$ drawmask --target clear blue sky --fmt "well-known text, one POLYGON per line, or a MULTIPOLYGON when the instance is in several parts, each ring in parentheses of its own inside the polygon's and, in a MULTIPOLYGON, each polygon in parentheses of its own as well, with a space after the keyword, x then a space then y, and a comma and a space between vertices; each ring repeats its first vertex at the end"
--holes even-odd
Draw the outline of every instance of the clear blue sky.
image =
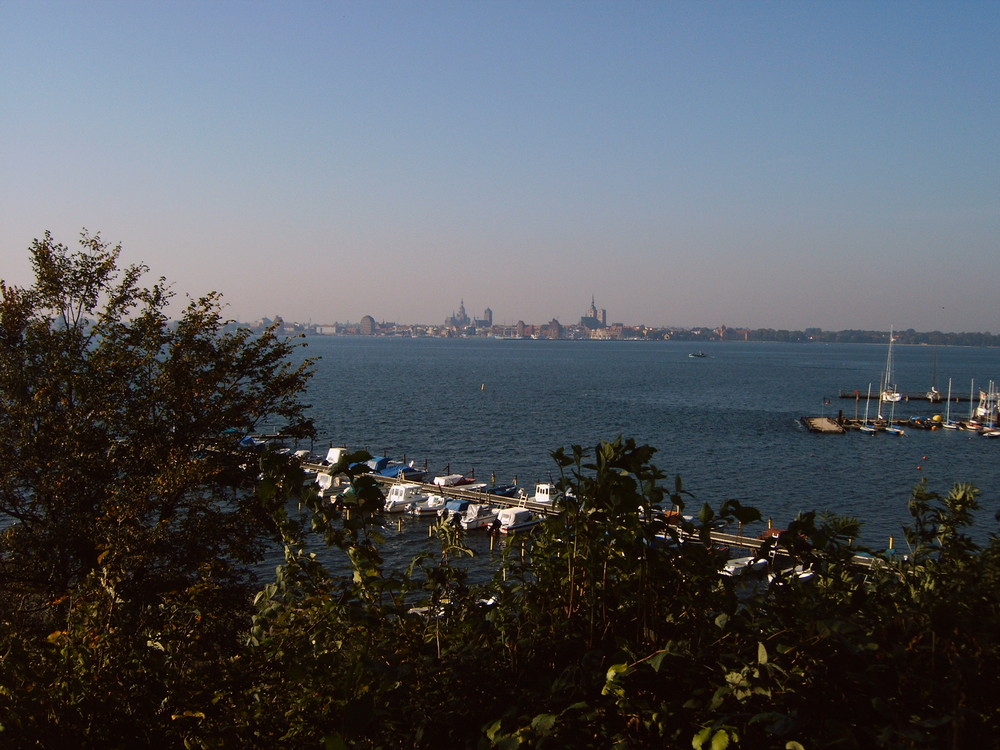
POLYGON ((245 320, 278 314, 290 320, 440 322, 464 301, 470 315, 491 307, 497 322, 576 322, 594 297, 612 321, 630 324, 1000 331, 1000 2, 486 2, 202 2, 60 2, 3 0, 0 11, 0 279, 29 282, 27 247, 47 229, 69 245, 84 227, 123 247, 127 262, 144 262, 183 294, 222 291, 231 315, 245 320))

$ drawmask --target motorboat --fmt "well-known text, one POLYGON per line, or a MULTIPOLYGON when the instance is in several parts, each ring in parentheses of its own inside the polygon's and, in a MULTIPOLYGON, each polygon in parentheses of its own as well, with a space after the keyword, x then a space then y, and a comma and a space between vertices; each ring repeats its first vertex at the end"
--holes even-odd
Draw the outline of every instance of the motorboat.
POLYGON ((526 502, 550 505, 554 505, 561 495, 561 493, 555 485, 550 483, 538 483, 535 488, 534 494, 529 496, 522 488, 518 496, 522 502, 526 502))
POLYGON ((462 518, 469 506, 473 504, 471 500, 456 498, 448 498, 438 512, 438 515, 445 521, 452 522, 462 518))
POLYGON ((472 503, 466 509, 464 514, 460 517, 459 524, 464 530, 472 530, 486 528, 490 526, 497 520, 498 514, 498 509, 488 504, 476 503, 472 503))
POLYGON ((526 530, 538 524, 543 520, 542 516, 528 509, 517 507, 510 507, 500 509, 497 514, 497 519, 500 523, 499 532, 505 535, 511 534, 520 531, 526 530))
POLYGON ((424 498, 422 488, 419 484, 409 483, 393 484, 386 496, 384 506, 385 512, 390 513, 403 512, 424 498))
POLYGON ((415 515, 438 515, 446 503, 446 499, 443 495, 429 494, 423 496, 424 499, 418 501, 410 508, 410 512, 415 515))

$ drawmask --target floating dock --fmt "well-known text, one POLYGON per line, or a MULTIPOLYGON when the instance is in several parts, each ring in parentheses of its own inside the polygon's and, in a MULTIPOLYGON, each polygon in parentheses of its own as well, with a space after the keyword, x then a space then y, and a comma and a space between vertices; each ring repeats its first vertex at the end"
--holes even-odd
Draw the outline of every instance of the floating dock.
POLYGON ((846 431, 845 427, 836 420, 829 417, 802 417, 800 421, 810 432, 829 434, 841 434, 846 431))

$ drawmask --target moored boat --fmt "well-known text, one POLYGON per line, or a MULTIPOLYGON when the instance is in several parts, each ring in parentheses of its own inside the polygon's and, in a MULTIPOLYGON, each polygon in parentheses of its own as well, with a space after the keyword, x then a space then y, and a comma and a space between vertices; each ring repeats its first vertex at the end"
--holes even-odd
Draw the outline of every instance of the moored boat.
POLYGON ((420 484, 406 483, 392 485, 386 495, 384 507, 385 512, 390 513, 403 512, 424 498, 420 484))
POLYGON ((465 530, 472 530, 486 528, 490 526, 497 520, 498 514, 498 509, 488 504, 476 503, 472 503, 466 508, 465 513, 460 517, 459 525, 465 530))
POLYGON ((523 489, 520 491, 519 498, 524 502, 536 503, 550 505, 554 505, 562 493, 558 489, 556 486, 550 483, 538 483, 533 494, 529 496, 523 489))
POLYGON ((516 507, 501 508, 497 515, 497 519, 500 523, 499 532, 505 535, 528 529, 538 524, 543 520, 542 516, 528 509, 516 507))
POLYGON ((445 504, 446 500, 442 495, 431 494, 424 495, 422 500, 420 500, 410 508, 410 512, 415 515, 438 515, 445 504))

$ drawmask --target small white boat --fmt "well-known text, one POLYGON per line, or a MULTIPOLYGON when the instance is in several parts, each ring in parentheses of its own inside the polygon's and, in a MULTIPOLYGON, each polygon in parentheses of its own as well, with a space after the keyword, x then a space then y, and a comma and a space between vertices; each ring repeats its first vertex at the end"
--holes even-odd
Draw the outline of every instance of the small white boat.
POLYGON ((389 513, 403 512, 423 499, 422 489, 419 484, 405 483, 392 485, 385 499, 384 510, 389 513))
POLYGON ((429 495, 424 495, 422 500, 417 501, 410 509, 410 512, 415 515, 438 515, 441 510, 444 506, 446 501, 445 497, 439 495, 431 494, 429 495))
POLYGON ((499 530, 501 534, 509 534, 528 529, 538 524, 543 520, 541 516, 525 508, 509 507, 498 510, 497 519, 500 523, 499 530))
POLYGON ((534 494, 529 497, 522 488, 519 495, 520 499, 524 501, 549 505, 553 505, 560 497, 561 493, 552 483, 538 483, 535 488, 534 494))
POLYGON ((473 530, 487 528, 493 524, 498 518, 498 509, 488 504, 483 504, 473 503, 467 507, 465 513, 461 516, 459 524, 463 530, 473 530))
POLYGON ((735 577, 761 572, 765 570, 767 566, 767 560, 750 556, 729 559, 719 572, 723 575, 735 577))

